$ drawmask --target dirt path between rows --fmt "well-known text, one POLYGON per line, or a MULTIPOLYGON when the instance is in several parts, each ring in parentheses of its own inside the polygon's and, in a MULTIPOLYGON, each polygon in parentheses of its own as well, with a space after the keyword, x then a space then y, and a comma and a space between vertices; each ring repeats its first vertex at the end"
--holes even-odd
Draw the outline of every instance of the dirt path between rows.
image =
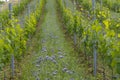
POLYGON ((54 0, 46 0, 46 4, 45 9, 46 13, 44 13, 44 20, 42 24, 40 25, 38 25, 37 34, 34 35, 33 39, 35 39, 34 44, 31 45, 32 49, 32 52, 30 49, 30 53, 32 53, 32 54, 29 58, 25 59, 23 64, 21 66, 21 75, 20 79, 23 80, 82 80, 82 77, 84 69, 83 68, 79 68, 78 61, 77 63, 78 59, 73 55, 76 54, 76 53, 71 45, 71 43, 66 40, 65 35, 62 30, 60 25, 60 21, 58 19, 57 12, 57 8, 56 1, 54 0), (32 47, 33 46, 35 47, 32 47))

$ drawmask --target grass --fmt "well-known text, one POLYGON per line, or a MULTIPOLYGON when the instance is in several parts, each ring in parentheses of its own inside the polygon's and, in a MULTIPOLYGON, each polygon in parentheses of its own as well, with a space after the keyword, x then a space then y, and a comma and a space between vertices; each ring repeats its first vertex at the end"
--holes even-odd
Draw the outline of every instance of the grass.
MULTIPOLYGON (((76 53, 71 45, 71 43, 67 41, 66 42, 65 35, 61 29, 59 28, 61 27, 58 20, 57 16, 56 5, 55 0, 48 0, 46 1, 46 5, 45 7, 46 13, 44 13, 44 21, 41 26, 39 24, 38 27, 39 28, 37 32, 37 33, 34 38, 35 39, 34 43, 35 47, 34 46, 31 52, 33 54, 28 58, 22 66, 22 70, 20 79, 23 80, 32 80, 37 79, 46 80, 50 79, 51 80, 85 80, 85 78, 83 78, 84 74, 84 68, 82 67, 78 64, 78 60, 75 55, 76 53)), ((95 80, 90 78, 87 80, 95 80)))
POLYGON ((4 3, 3 1, 0 1, 0 5, 4 3))

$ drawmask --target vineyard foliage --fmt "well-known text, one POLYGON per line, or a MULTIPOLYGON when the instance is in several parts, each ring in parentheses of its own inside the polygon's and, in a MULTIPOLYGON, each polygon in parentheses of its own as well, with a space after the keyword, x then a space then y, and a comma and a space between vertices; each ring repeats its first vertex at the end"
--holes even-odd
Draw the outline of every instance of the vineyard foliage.
MULTIPOLYGON (((120 27, 119 28, 120 24, 120 22, 119 24, 120 20, 119 16, 120 12, 119 14, 120 8, 120 1, 118 0, 110 1, 112 0, 100 0, 96 1, 95 13, 98 21, 102 22, 104 20, 109 19, 110 22, 114 24, 109 25, 111 26, 109 27, 118 33, 120 33, 120 29, 119 31, 120 27), (110 8, 113 7, 114 6, 114 8, 110 8), (109 7, 110 6, 112 7, 109 7), (115 26, 117 27, 114 27, 115 26)), ((79 3, 81 5, 79 9, 82 11, 87 13, 87 15, 92 15, 92 1, 82 0, 75 0, 78 2, 77 5, 79 3)))
MULTIPOLYGON (((120 12, 120 0, 113 0, 115 1, 107 0, 96 0, 96 2, 99 2, 95 5, 99 6, 99 3, 102 7, 102 5, 106 7, 108 7, 108 9, 118 13, 120 12)), ((87 0, 75 0, 82 5, 84 6, 82 7, 88 10, 91 10, 92 4, 92 2, 87 0)))
POLYGON ((38 2, 36 10, 35 12, 30 14, 28 18, 28 16, 26 16, 25 21, 25 26, 23 29, 18 22, 20 20, 16 19, 15 15, 16 17, 20 11, 16 11, 20 8, 21 8, 23 9, 19 9, 22 11, 25 6, 29 1, 30 0, 25 0, 25 2, 21 3, 21 7, 18 7, 17 9, 17 7, 13 9, 13 12, 17 12, 12 14, 15 14, 11 17, 13 18, 11 19, 8 18, 8 12, 6 11, 1 13, 3 14, 0 16, 3 21, 1 21, 3 26, 2 25, 2 29, 0 31, 0 63, 1 63, 3 64, 0 64, 0 68, 2 68, 4 65, 5 64, 10 60, 12 54, 13 55, 14 53, 15 58, 19 60, 20 58, 21 60, 21 57, 25 55, 26 48, 28 39, 29 39, 29 36, 32 36, 36 29, 37 22, 40 18, 40 17, 44 3, 44 0, 38 1, 39 3, 38 2))
MULTIPOLYGON (((20 4, 20 6, 17 5, 13 6, 13 7, 12 11, 13 9, 12 13, 13 11, 12 15, 17 16, 18 16, 18 14, 22 12, 25 8, 26 6, 31 0, 23 0, 20 4)), ((3 11, 2 11, 0 15, 0 21, 2 26, 3 24, 2 28, 6 27, 7 25, 8 27, 9 19, 9 13, 10 15, 9 10, 5 10, 3 11)))
POLYGON ((84 49, 85 48, 87 56, 88 55, 93 55, 93 47, 95 43, 97 45, 95 46, 97 50, 98 54, 102 56, 102 59, 104 63, 108 63, 106 64, 111 68, 112 68, 115 73, 119 73, 120 74, 120 43, 120 31, 119 33, 120 23, 120 19, 116 22, 112 20, 111 20, 107 17, 108 15, 105 11, 101 11, 97 12, 96 10, 96 14, 99 18, 93 21, 87 21, 81 13, 81 12, 76 11, 72 12, 70 9, 66 8, 63 4, 64 4, 63 0, 60 0, 58 1, 60 10, 63 17, 62 16, 63 21, 66 26, 66 29, 69 34, 74 35, 74 33, 76 33, 80 40, 80 48, 82 52, 85 52, 84 49), (118 28, 119 30, 117 30, 118 28), (82 46, 82 50, 81 48, 82 46))
MULTIPOLYGON (((84 0, 75 0, 78 4, 75 4, 75 1, 74 4, 75 6, 72 8, 70 5, 71 9, 66 6, 68 5, 67 0, 56 0, 59 8, 62 21, 65 26, 64 26, 67 33, 75 39, 74 35, 78 36, 76 37, 77 45, 74 46, 78 48, 82 55, 83 52, 86 58, 87 57, 92 56, 96 49, 97 53, 97 56, 100 56, 102 64, 105 65, 109 66, 110 69, 116 74, 120 74, 120 17, 116 16, 120 14, 120 0, 113 0, 115 1, 107 0, 101 0, 104 1, 98 0, 96 2, 96 6, 97 6, 93 11, 93 8, 92 1, 84 0), (76 5, 79 6, 78 5, 80 3, 79 9, 77 9, 76 5)), ((36 24, 37 26, 39 20, 42 13, 42 10, 45 3, 45 0, 35 0, 39 2, 36 5, 36 10, 29 14, 30 15, 25 16, 24 26, 23 28, 19 22, 21 21, 16 18, 20 17, 19 14, 23 12, 26 7, 32 0, 23 0, 20 4, 20 5, 13 6, 13 11, 5 10, 0 13, 0 71, 6 64, 6 63, 10 61, 12 55, 14 55, 17 60, 20 60, 26 53, 27 46, 27 42, 34 34, 36 30, 36 24), (12 18, 10 18, 10 15, 12 15, 12 18)))
POLYGON ((0 5, 4 3, 3 1, 0 1, 0 5))
MULTIPOLYGON (((113 1, 109 0, 103 0, 103 2, 102 2, 104 6, 105 6, 114 11, 120 13, 120 0, 115 0, 113 1)), ((99 0, 97 1, 101 3, 101 1, 99 0)))

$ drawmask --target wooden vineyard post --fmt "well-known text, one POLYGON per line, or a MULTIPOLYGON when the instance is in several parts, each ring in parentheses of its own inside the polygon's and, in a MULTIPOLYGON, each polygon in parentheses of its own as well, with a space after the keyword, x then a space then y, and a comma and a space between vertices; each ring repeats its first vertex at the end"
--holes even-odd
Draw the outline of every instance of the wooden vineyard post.
MULTIPOLYGON (((0 30, 2 30, 2 23, 0 21, 0 30)), ((0 5, 0 14, 2 10, 2 5, 0 5)))
POLYGON ((2 5, 0 5, 0 12, 1 14, 2 5))
POLYGON ((66 9, 67 6, 65 0, 64 1, 64 6, 66 9))
MULTIPOLYGON (((11 80, 14 80, 15 73, 14 72, 14 55, 12 53, 11 58, 10 66, 11 72, 11 80)), ((12 13, 13 9, 12 8, 12 3, 9 3, 9 17, 12 21, 12 13)), ((12 43, 12 45, 13 45, 13 44, 12 43)))
POLYGON ((40 3, 40 0, 38 0, 38 4, 39 2, 38 6, 40 3))
POLYGON ((94 22, 96 18, 95 13, 95 8, 96 4, 95 6, 95 0, 92 0, 92 6, 93 16, 93 20, 94 22))
POLYGON ((14 55, 12 55, 11 58, 11 79, 14 79, 15 74, 14 71, 15 67, 14 64, 15 63, 14 59, 14 55))
POLYGON ((95 77, 97 73, 97 51, 96 46, 97 48, 96 42, 94 42, 93 47, 93 52, 94 60, 93 67, 94 65, 94 70, 93 73, 95 77))
MULTIPOLYGON (((30 4, 28 4, 28 16, 30 20, 30 12, 31 12, 30 8, 30 4)), ((29 40, 30 43, 31 37, 30 33, 28 36, 29 40)), ((31 44, 30 45, 31 47, 31 44)))
POLYGON ((2 23, 0 23, 0 30, 4 29, 2 27, 2 23))
POLYGON ((36 10, 37 4, 37 0, 35 0, 34 3, 34 10, 36 10))
POLYGON ((29 3, 27 7, 28 9, 28 13, 27 14, 30 19, 30 7, 29 3))
MULTIPOLYGON (((97 39, 95 37, 97 36, 95 35, 94 34, 94 38, 92 39, 94 39, 93 44, 93 58, 94 56, 93 63, 93 68, 94 72, 93 70, 93 74, 96 78, 97 72, 97 48, 95 47, 97 47, 95 39, 97 39)), ((95 21, 96 17, 95 13, 95 9, 96 3, 95 5, 96 1, 94 0, 92 0, 92 5, 93 17, 93 23, 95 21)), ((93 33, 95 34, 96 34, 97 33, 93 33)))
POLYGON ((4 71, 4 80, 8 80, 6 78, 6 73, 4 71))
POLYGON ((38 0, 38 3, 40 3, 40 0, 38 0))
MULTIPOLYGON (((77 42, 77 37, 76 30, 74 30, 74 35, 73 33, 74 38, 73 36, 74 40, 74 46, 76 46, 77 42)), ((76 1, 74 0, 74 13, 76 9, 76 1)))
POLYGON ((12 19, 12 3, 9 3, 9 18, 12 19))
POLYGON ((77 39, 76 32, 74 32, 74 43, 75 47, 77 43, 77 39))
POLYGON ((103 3, 102 5, 102 0, 100 0, 100 8, 102 12, 102 7, 103 3))

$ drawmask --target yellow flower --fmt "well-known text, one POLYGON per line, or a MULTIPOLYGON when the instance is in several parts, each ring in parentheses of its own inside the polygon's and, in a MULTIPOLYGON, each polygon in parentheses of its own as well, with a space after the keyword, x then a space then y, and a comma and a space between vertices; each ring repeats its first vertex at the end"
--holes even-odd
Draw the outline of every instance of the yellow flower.
POLYGON ((0 39, 0 48, 3 48, 4 44, 4 40, 0 39))
POLYGON ((101 26, 97 26, 96 31, 97 32, 101 30, 103 28, 101 26))
POLYGON ((103 22, 105 26, 106 29, 109 29, 109 21, 108 20, 104 20, 103 22))
POLYGON ((83 8, 81 8, 81 11, 83 11, 83 8))
POLYGON ((86 35, 86 32, 83 32, 84 35, 86 35))
POLYGON ((120 24, 117 24, 116 27, 119 27, 120 25, 120 24))
POLYGON ((115 31, 113 30, 111 30, 111 36, 115 36, 115 31))
POLYGON ((115 35, 115 31, 113 30, 108 30, 107 32, 107 36, 110 37, 114 37, 115 35))
POLYGON ((118 38, 120 38, 120 32, 118 35, 118 38))

